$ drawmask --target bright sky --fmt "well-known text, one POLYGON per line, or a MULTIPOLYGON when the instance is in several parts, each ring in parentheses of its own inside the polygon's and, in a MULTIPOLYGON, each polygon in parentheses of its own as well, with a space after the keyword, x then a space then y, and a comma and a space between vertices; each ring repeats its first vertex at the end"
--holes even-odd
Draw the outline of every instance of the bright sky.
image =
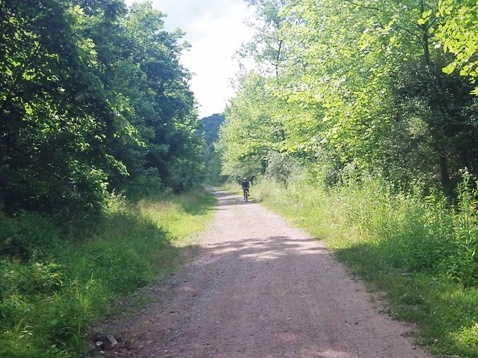
MULTIPOLYGON (((191 82, 191 89, 195 94, 200 118, 223 112, 228 99, 233 96, 233 90, 230 83, 238 69, 237 62, 231 58, 242 43, 249 40, 253 32, 243 22, 251 16, 252 11, 243 0, 152 0, 154 8, 166 14, 165 27, 168 32, 179 28, 187 34, 182 38, 191 44, 191 49, 183 54, 182 63, 194 76, 191 82)), ((128 5, 139 0, 125 0, 128 5)))

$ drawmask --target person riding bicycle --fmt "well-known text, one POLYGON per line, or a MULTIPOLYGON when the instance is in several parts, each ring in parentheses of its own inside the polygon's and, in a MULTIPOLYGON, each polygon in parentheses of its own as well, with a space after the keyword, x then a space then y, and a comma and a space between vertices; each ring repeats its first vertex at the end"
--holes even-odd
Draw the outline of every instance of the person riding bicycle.
POLYGON ((244 178, 241 184, 243 190, 244 200, 248 201, 247 200, 247 197, 249 193, 250 184, 247 178, 248 177, 244 178))

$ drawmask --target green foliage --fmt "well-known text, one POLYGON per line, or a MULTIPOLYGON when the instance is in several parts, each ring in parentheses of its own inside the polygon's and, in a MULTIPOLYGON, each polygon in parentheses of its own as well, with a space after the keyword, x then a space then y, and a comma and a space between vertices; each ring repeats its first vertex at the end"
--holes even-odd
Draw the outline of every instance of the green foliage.
POLYGON ((29 214, 10 219, 2 213, 0 215, 0 257, 11 257, 16 259, 25 260, 36 258, 43 259, 48 257, 48 253, 54 248, 62 245, 62 236, 56 232, 55 227, 50 220, 38 215, 29 214))
MULTIPOLYGON (((122 42, 123 49, 129 56, 126 61, 120 61, 117 66, 117 84, 122 93, 127 96, 129 110, 127 114, 129 121, 135 128, 140 142, 135 146, 130 143, 115 143, 116 155, 124 160, 130 175, 129 180, 134 185, 136 179, 142 180, 144 176, 143 172, 150 172, 150 168, 155 168, 163 183, 175 191, 187 190, 200 183, 203 177, 202 138, 195 135, 196 131, 200 124, 195 113, 193 96, 188 87, 189 74, 179 63, 180 52, 188 46, 179 42, 182 32, 168 33, 164 30, 164 14, 152 8, 152 3, 133 4, 128 17, 124 19, 124 30, 129 41, 122 42), (182 178, 187 170, 188 178, 182 178), (133 70, 133 76, 128 74, 133 70)), ((121 178, 115 178, 121 188, 121 178)))
POLYGON ((107 99, 101 89, 99 79, 87 69, 94 60, 94 51, 86 46, 74 29, 77 22, 81 21, 81 13, 67 13, 67 7, 55 0, 44 0, 34 9, 24 2, 0 2, 3 19, 0 26, 2 49, 0 59, 0 77, 3 84, 0 94, 0 109, 2 137, 0 144, 2 155, 0 163, 0 174, 1 200, 9 213, 19 210, 37 211, 52 214, 62 212, 62 220, 74 220, 75 214, 97 215, 101 208, 107 158, 103 145, 103 135, 110 122, 110 117, 98 115, 98 111, 108 111, 107 99))
POLYGON ((41 254, 35 251, 28 256, 14 259, 6 252, 1 253, 0 262, 0 357, 76 357, 85 352, 88 327, 116 310, 125 308, 114 304, 154 280, 160 275, 171 272, 180 260, 180 246, 190 246, 194 235, 204 229, 212 216, 215 199, 209 194, 202 191, 184 194, 179 197, 171 196, 162 202, 152 201, 136 206, 127 205, 121 198, 111 203, 109 211, 93 236, 72 239, 63 237, 61 245, 52 244, 62 235, 49 221, 30 214, 23 214, 14 219, 3 218, 0 227, 0 237, 12 236, 12 227, 20 227, 15 234, 38 236, 38 242, 45 241, 46 236, 52 236, 51 245, 43 246, 41 254))
POLYGON ((219 155, 215 149, 215 145, 218 139, 220 127, 223 123, 225 119, 224 114, 214 114, 214 115, 200 119, 201 126, 198 132, 204 137, 205 143, 203 148, 205 167, 205 180, 207 183, 214 184, 220 183, 225 181, 225 177, 221 176, 222 163, 219 155))
POLYGON ((441 72, 441 65, 423 65, 419 63, 413 62, 403 64, 397 68, 396 80, 391 87, 393 102, 392 112, 395 120, 391 125, 391 130, 395 135, 391 139, 401 144, 399 149, 392 141, 388 142, 388 157, 393 158, 394 166, 383 162, 383 171, 388 171, 395 182, 398 174, 400 180, 419 180, 428 181, 427 187, 441 187, 450 198, 461 176, 460 170, 467 167, 474 168, 476 155, 475 151, 478 138, 476 134, 476 99, 470 94, 472 87, 456 75, 446 75, 441 72))
POLYGON ((214 145, 209 145, 204 148, 205 158, 205 182, 211 184, 219 184, 224 182, 228 177, 221 175, 222 169, 222 162, 219 155, 215 150, 214 145))
POLYGON ((235 99, 232 99, 225 112, 226 119, 220 130, 218 143, 216 147, 221 156, 223 174, 242 177, 263 174, 267 167, 269 152, 279 150, 282 145, 283 137, 283 131, 279 109, 284 106, 284 102, 274 97, 272 93, 267 86, 267 79, 255 73, 250 73, 242 78, 242 90, 235 99), (263 103, 258 106, 257 102, 263 103))
POLYGON ((278 77, 281 72, 283 60, 287 51, 282 33, 283 19, 280 13, 288 1, 282 0, 246 0, 246 2, 255 7, 256 13, 254 21, 250 22, 250 26, 254 28, 255 32, 253 39, 249 43, 243 44, 241 49, 237 53, 237 57, 240 62, 248 57, 253 58, 256 64, 255 69, 263 75, 270 75, 278 77))
POLYGON ((472 1, 440 0, 439 3, 437 15, 441 22, 436 34, 444 51, 454 54, 454 58, 448 65, 443 68, 443 71, 448 74, 452 73, 455 69, 459 69, 460 75, 470 78, 471 82, 475 83, 477 75, 477 62, 476 58, 478 35, 476 31, 476 27, 478 23, 477 6, 476 2, 472 1))
POLYGON ((269 154, 268 162, 268 166, 266 171, 265 176, 273 180, 286 185, 290 182, 293 182, 301 174, 302 170, 296 159, 291 156, 281 155, 278 153, 273 152, 269 154))
MULTIPOLYGON (((255 69, 238 77, 238 94, 230 101, 219 142, 224 173, 233 176, 246 172, 265 173, 269 164, 268 153, 278 153, 282 156, 294 158, 311 171, 328 171, 328 176, 320 178, 335 184, 352 167, 356 177, 379 174, 399 189, 409 193, 418 185, 428 192, 442 190, 452 201, 456 199, 456 185, 461 179, 461 170, 466 168, 476 176, 475 151, 477 147, 476 106, 469 83, 458 75, 446 75, 441 70, 452 58, 442 52, 439 34, 442 18, 438 9, 448 1, 349 1, 344 3, 328 0, 286 1, 253 1, 260 19, 257 36, 240 54, 240 60, 249 55, 255 60, 255 69)), ((475 16, 473 10, 466 18, 475 16)))
MULTIPOLYGON (((168 242, 163 232, 153 223, 134 214, 121 213, 117 215, 106 223, 100 238, 92 238, 82 245, 79 255, 72 253, 74 262, 88 262, 88 266, 81 265, 78 269, 86 270, 81 274, 86 278, 90 274, 102 281, 108 291, 115 295, 126 294, 151 281, 157 273, 153 265, 162 251, 167 250, 168 242), (134 246, 127 243, 134 242, 134 246), (93 273, 90 268, 94 268, 93 273)), ((170 248, 168 254, 173 253, 170 248)))
MULTIPOLYGON (((353 180, 339 187, 325 189, 320 186, 321 181, 304 178, 289 182, 285 197, 281 189, 280 194, 284 196, 284 203, 291 202, 287 207, 303 216, 307 226, 320 231, 320 225, 307 213, 311 212, 323 220, 325 226, 337 226, 338 230, 331 232, 320 232, 321 236, 331 236, 334 244, 340 245, 341 237, 348 236, 354 237, 358 241, 380 246, 382 255, 387 254, 387 261, 395 263, 396 267, 406 271, 430 273, 446 277, 467 287, 478 285, 478 272, 475 259, 475 252, 478 245, 478 219, 475 214, 476 204, 476 191, 469 181, 469 173, 460 187, 459 202, 457 208, 449 208, 446 199, 437 192, 423 199, 421 193, 410 195, 396 194, 386 182, 370 178, 363 179, 360 185, 353 180), (342 228, 349 231, 342 232, 342 228)), ((256 187, 256 192, 261 190, 256 187)))
POLYGON ((190 75, 179 63, 180 52, 188 46, 179 43, 182 32, 169 33, 164 30, 163 13, 153 9, 151 3, 134 4, 129 10, 121 0, 104 1, 42 0, 34 6, 28 2, 0 1, 0 83, 0 130, 3 134, 0 139, 0 201, 8 214, 12 215, 19 211, 35 212, 48 215, 68 228, 100 216, 110 191, 124 191, 128 194, 136 183, 143 187, 146 178, 153 183, 152 173, 159 177, 153 184, 156 190, 159 183, 175 190, 187 190, 202 180, 202 140, 194 134, 198 125, 193 96, 188 83, 190 75), (192 177, 183 180, 184 165, 192 177))
POLYGON ((164 185, 156 169, 151 168, 148 170, 143 172, 132 182, 128 183, 126 189, 126 194, 129 199, 134 200, 140 200, 144 198, 153 197, 157 196, 165 191, 164 185))
POLYGON ((217 141, 219 132, 219 129, 223 122, 224 122, 225 118, 223 114, 215 114, 201 119, 200 124, 201 122, 201 132, 204 137, 206 144, 210 145, 217 141))

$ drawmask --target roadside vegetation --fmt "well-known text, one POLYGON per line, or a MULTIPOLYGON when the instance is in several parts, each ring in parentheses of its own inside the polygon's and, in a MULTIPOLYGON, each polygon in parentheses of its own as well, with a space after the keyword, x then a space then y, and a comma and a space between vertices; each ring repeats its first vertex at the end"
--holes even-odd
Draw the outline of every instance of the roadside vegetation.
POLYGON ((155 280, 160 276, 173 271, 183 258, 182 251, 194 247, 195 234, 203 230, 212 217, 215 198, 201 189, 184 194, 178 195, 165 195, 159 200, 146 200, 132 206, 119 198, 111 201, 104 218, 93 231, 84 236, 65 235, 47 219, 33 214, 23 214, 14 218, 0 217, 0 326, 0 356, 30 358, 76 357, 87 350, 87 335, 89 326, 119 309, 124 309, 116 302, 155 280))
POLYGON ((354 182, 333 188, 324 188, 305 176, 285 186, 271 180, 263 180, 251 190, 253 197, 271 209, 283 215, 296 225, 303 228, 323 242, 351 269, 354 276, 366 282, 370 290, 391 304, 386 313, 398 319, 417 324, 417 331, 412 333, 419 344, 423 344, 434 354, 441 357, 478 357, 478 306, 478 268, 476 255, 478 220, 476 210, 476 192, 466 180, 460 187, 459 201, 454 209, 449 207, 443 197, 431 195, 424 198, 420 195, 406 195, 394 194, 385 182, 369 178, 358 185, 354 182))

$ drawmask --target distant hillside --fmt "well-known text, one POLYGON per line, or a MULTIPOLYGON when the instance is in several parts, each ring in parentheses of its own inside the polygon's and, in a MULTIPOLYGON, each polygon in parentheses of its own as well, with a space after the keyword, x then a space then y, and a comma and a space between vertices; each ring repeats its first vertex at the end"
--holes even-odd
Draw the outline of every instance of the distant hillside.
POLYGON ((225 118, 223 114, 214 114, 203 118, 199 121, 202 123, 202 132, 204 133, 204 137, 208 146, 217 140, 220 126, 223 122, 225 118))

